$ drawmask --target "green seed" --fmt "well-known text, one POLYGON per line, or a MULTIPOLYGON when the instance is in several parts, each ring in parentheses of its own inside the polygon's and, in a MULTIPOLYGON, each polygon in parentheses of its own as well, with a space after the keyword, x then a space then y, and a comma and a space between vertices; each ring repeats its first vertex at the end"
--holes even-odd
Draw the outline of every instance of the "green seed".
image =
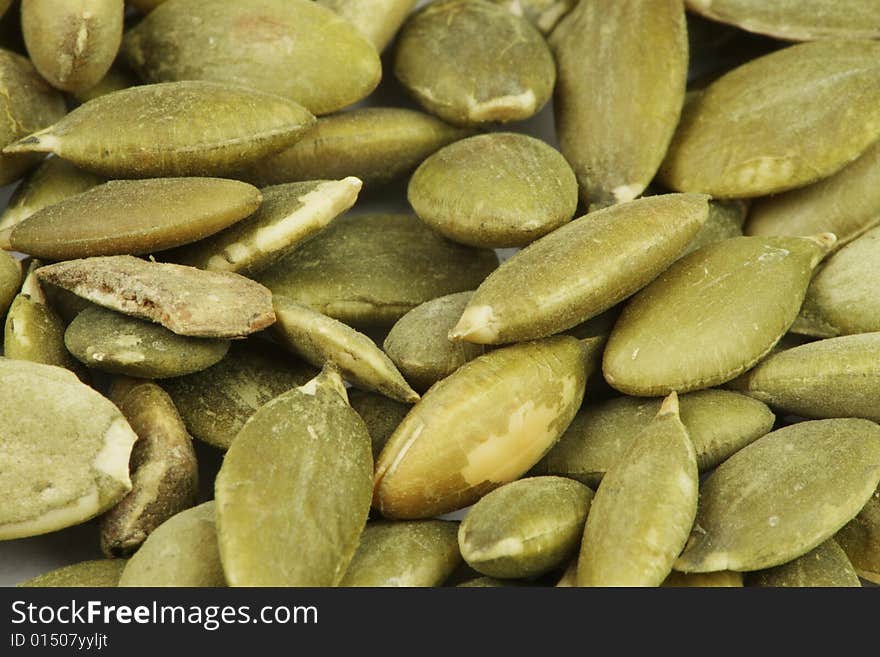
POLYGON ((470 510, 459 528, 458 539, 462 555, 467 563, 478 572, 496 578, 526 578, 541 575, 562 565, 576 553, 579 546, 593 493, 589 488, 575 481, 558 477, 534 477, 521 480, 502 486, 479 500, 470 510))
POLYGON ((101 80, 93 86, 73 93, 74 99, 81 104, 113 92, 136 86, 139 82, 131 72, 125 67, 114 63, 101 80))
POLYGON ((757 440, 720 465, 701 487, 699 509, 693 535, 674 568, 684 572, 709 572, 721 570, 749 571, 773 567, 795 559, 824 542, 856 515, 869 499, 880 481, 880 426, 859 418, 802 422, 773 432, 757 440))
POLYGON ((352 389, 349 392, 349 400, 352 407, 362 418, 370 434, 373 458, 377 459, 388 440, 410 410, 412 406, 391 399, 381 394, 352 389))
POLYGON ((16 465, 0 470, 0 540, 39 535, 84 522, 113 506, 131 489, 128 468, 130 452, 137 437, 121 414, 112 403, 78 380, 74 374, 62 368, 0 357, 0 433, 3 437, 2 450, 3 462, 16 465))
POLYGON ((384 516, 394 518, 424 518, 464 508, 497 487, 516 479, 529 470, 559 438, 572 419, 583 398, 589 352, 575 339, 565 335, 535 342, 523 343, 490 352, 468 363, 430 389, 395 431, 378 460, 375 477, 374 504, 384 516))
POLYGON ((577 4, 577 0, 490 0, 503 7, 516 16, 521 16, 530 22, 545 35, 550 33, 559 21, 577 4))
POLYGON ((688 66, 688 51, 686 23, 682 0, 619 0, 612 3, 579 2, 553 32, 550 42, 557 61, 559 80, 555 95, 556 125, 562 152, 571 163, 580 184, 581 199, 595 209, 637 198, 656 175, 673 135, 683 106, 688 66))
POLYGON ((123 59, 145 80, 151 82, 203 80, 237 84, 294 100, 315 114, 326 114, 355 103, 368 95, 381 80, 381 63, 373 45, 345 20, 329 9, 307 0, 249 0, 243 3, 224 0, 167 0, 125 35, 122 50, 123 59))
MULTIPOLYGON (((647 427, 660 409, 661 399, 622 397, 593 405, 588 404, 579 412, 561 439, 535 467, 532 473, 565 476, 595 487, 606 473, 617 465, 643 429, 647 427)), ((695 450, 699 471, 706 471, 727 459, 731 455, 771 430, 775 420, 774 415, 763 403, 740 394, 723 390, 704 390, 683 395, 679 399, 681 420, 687 430, 695 450)))
POLYGON ((708 199, 700 195, 667 195, 650 197, 582 217, 551 233, 510 258, 478 288, 450 337, 483 344, 496 344, 547 336, 570 328, 610 308, 647 284, 674 262, 698 232, 708 213, 708 199))
POLYGON ((785 564, 750 574, 749 585, 763 587, 861 587, 858 577, 846 554, 833 539, 829 539, 813 550, 785 564))
POLYGON ((278 295, 282 295, 350 325, 358 327, 379 326, 389 327, 414 307, 438 297, 475 288, 498 264, 497 254, 488 249, 477 249, 454 244, 434 232, 413 216, 400 214, 345 215, 333 222, 326 230, 261 274, 257 279, 278 295))
POLYGON ((379 53, 385 49, 415 5, 417 0, 317 0, 319 4, 332 10, 356 27, 374 46, 379 53))
POLYGON ((721 198, 740 198, 773 194, 803 186, 833 174, 863 153, 880 135, 880 43, 869 41, 842 41, 830 40, 795 45, 754 60, 721 77, 686 107, 660 175, 668 186, 679 191, 705 192, 721 198))
POLYGON ((186 81, 133 87, 97 98, 84 104, 56 123, 5 148, 3 154, 55 153, 83 169, 110 178, 134 178, 225 175, 282 150, 298 140, 314 124, 314 117, 300 105, 286 99, 252 89, 210 82, 186 81))
POLYGON ((709 204, 709 212, 705 223, 693 240, 685 250, 682 256, 690 254, 703 246, 734 237, 739 237, 743 235, 743 227, 749 208, 748 204, 742 200, 726 201, 711 200, 709 204))
POLYGON ((578 564, 578 586, 660 586, 671 571, 673 563, 685 545, 696 514, 699 483, 695 451, 685 427, 680 420, 677 396, 673 392, 664 402, 654 420, 641 432, 622 458, 604 477, 593 500, 584 532, 578 564))
POLYGON ((20 263, 12 256, 4 251, 0 251, 0 317, 4 317, 8 308, 15 298, 18 293, 22 280, 22 271, 20 263))
POLYGON ((260 207, 261 195, 256 188, 244 183, 216 178, 162 178, 159 179, 111 181, 38 210, 19 223, 0 233, 0 247, 20 251, 42 258, 61 260, 107 255, 146 254, 192 242, 213 234, 250 215, 260 207))
POLYGON ((370 437, 361 419, 348 405, 344 385, 335 370, 327 369, 306 385, 281 395, 259 409, 246 423, 228 451, 215 483, 220 550, 227 579, 231 586, 335 586, 341 581, 356 549, 369 512, 372 468, 370 437))
POLYGON ((361 182, 357 178, 349 177, 339 181, 315 181, 267 187, 262 190, 263 203, 255 214, 223 231, 199 242, 163 255, 176 262, 214 271, 230 271, 253 275, 270 266, 284 255, 323 229, 334 219, 353 205, 361 188, 361 182))
POLYGON ((628 303, 610 336, 604 356, 603 371, 607 382, 627 395, 656 396, 672 391, 685 392, 711 387, 730 380, 751 367, 767 354, 788 329, 797 316, 814 268, 834 242, 834 235, 825 234, 812 238, 762 237, 739 237, 708 245, 678 261, 628 303))
POLYGON ((526 119, 538 112, 550 98, 556 76, 553 57, 541 34, 525 19, 515 16, 503 8, 483 0, 439 0, 422 9, 407 21, 400 34, 395 54, 394 71, 397 78, 424 108, 443 119, 458 125, 476 125, 496 121, 505 122, 526 119))
POLYGON ((139 549, 129 560, 119 581, 119 587, 225 587, 226 583, 219 554, 215 518, 215 503, 211 501, 173 515, 153 531, 139 549))
POLYGON ((835 535, 835 539, 845 552, 860 577, 876 584, 880 584, 880 490, 877 490, 855 518, 848 523, 835 535))
POLYGON ((461 561, 457 539, 458 523, 436 520, 399 522, 376 522, 368 524, 361 535, 360 542, 340 586, 347 587, 439 587, 452 573, 461 561))
POLYGON ((408 189, 408 199, 419 218, 440 233, 457 242, 474 246, 503 247, 523 246, 569 222, 577 209, 577 182, 571 168, 560 153, 540 140, 516 133, 491 133, 461 140, 443 148, 422 163, 411 178, 408 189))
POLYGON ((127 561, 123 559, 103 559, 77 563, 48 572, 21 583, 17 586, 24 587, 117 587, 122 572, 126 565, 127 561))
POLYGON ((697 587, 701 588, 710 587, 744 587, 743 574, 731 571, 721 571, 709 573, 681 573, 673 571, 664 581, 661 586, 665 587, 688 588, 697 587))
POLYGON ((36 272, 41 281, 51 283, 99 305, 125 314, 155 322, 180 335, 217 338, 241 337, 271 325, 275 319, 271 304, 271 294, 266 288, 237 274, 226 272, 209 272, 179 265, 150 262, 130 256, 110 256, 68 261, 43 267, 36 272))

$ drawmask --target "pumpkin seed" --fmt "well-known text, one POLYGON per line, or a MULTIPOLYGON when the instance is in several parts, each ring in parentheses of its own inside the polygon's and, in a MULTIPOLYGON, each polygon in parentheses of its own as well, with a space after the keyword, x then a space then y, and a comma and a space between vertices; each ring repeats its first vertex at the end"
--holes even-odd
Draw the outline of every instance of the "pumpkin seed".
POLYGON ((709 573, 681 573, 673 571, 666 579, 661 586, 666 587, 688 588, 695 587, 705 588, 706 587, 744 587, 744 582, 742 573, 730 571, 721 571, 709 573))
POLYGON ((503 7, 516 16, 521 16, 526 19, 545 35, 549 34, 560 20, 577 4, 576 0, 490 0, 503 7))
POLYGON ((81 104, 116 91, 136 86, 139 82, 129 70, 125 67, 114 63, 101 80, 93 86, 86 89, 76 91, 72 94, 75 100, 81 104))
POLYGON ((399 36, 395 56, 394 73, 402 84, 426 110, 455 125, 476 125, 496 121, 505 122, 526 119, 538 112, 550 98, 556 77, 553 57, 542 36, 529 22, 486 0, 439 0, 423 8, 406 22, 399 36))
POLYGON ((127 562, 123 559, 102 559, 73 564, 42 574, 19 584, 18 587, 117 587, 122 572, 127 562))
POLYGON ((317 0, 319 4, 332 10, 356 27, 373 45, 380 54, 385 49, 415 5, 417 0, 317 0))
POLYGON ((351 389, 349 393, 350 404, 363 420, 370 434, 373 458, 377 459, 388 440, 410 410, 412 406, 391 399, 381 394, 361 390, 351 389))
POLYGON ((461 583, 456 585, 458 587, 476 587, 480 588, 499 587, 505 587, 514 586, 517 584, 511 580, 507 580, 505 581, 489 577, 478 577, 461 583))
POLYGON ((0 317, 4 317, 9 306, 13 301, 18 293, 22 278, 21 264, 12 256, 4 251, 0 250, 0 317))
POLYGON ((495 344, 547 336, 572 327, 610 308, 647 284, 671 264, 697 234, 708 213, 708 199, 703 196, 666 195, 650 197, 615 207, 575 220, 532 244, 506 261, 479 286, 451 335, 451 339, 486 344, 495 344))
POLYGON ((835 540, 843 549, 859 576, 873 583, 880 584, 880 489, 869 500, 856 517, 844 526, 835 536, 835 540))
POLYGON ((846 554, 833 539, 829 539, 813 550, 785 564, 751 574, 749 578, 749 586, 773 587, 861 587, 859 579, 846 554))
POLYGON ((408 199, 419 218, 440 233, 457 242, 474 246, 503 247, 523 246, 569 222, 577 209, 577 182, 571 168, 560 153, 539 139, 516 133, 492 133, 461 140, 443 148, 425 160, 409 180, 408 199))
POLYGON ((748 204, 742 200, 726 201, 710 200, 709 205, 709 212, 705 223, 692 241, 685 250, 682 256, 690 254, 703 246, 734 237, 741 237, 743 233, 743 227, 748 211, 748 204))

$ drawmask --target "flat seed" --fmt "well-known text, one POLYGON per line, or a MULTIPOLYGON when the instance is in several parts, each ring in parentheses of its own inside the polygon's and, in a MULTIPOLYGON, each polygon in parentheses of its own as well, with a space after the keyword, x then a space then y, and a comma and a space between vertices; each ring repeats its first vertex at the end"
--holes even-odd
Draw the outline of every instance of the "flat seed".
POLYGON ((720 198, 754 197, 786 191, 832 175, 863 153, 880 135, 880 43, 869 41, 820 41, 792 46, 751 61, 718 79, 686 107, 660 174, 666 185, 679 191, 704 192, 720 198))
POLYGON ((664 402, 656 417, 638 436, 621 460, 604 477, 594 497, 584 532, 578 564, 578 586, 659 586, 671 572, 673 563, 685 545, 696 514, 699 482, 695 452, 685 427, 680 420, 677 397, 673 392, 664 402))
POLYGON ((0 435, 4 436, 0 450, 0 461, 16 466, 4 468, 0 474, 0 541, 43 534, 84 522, 113 506, 131 489, 128 468, 130 452, 137 437, 119 411, 106 399, 78 380, 74 374, 62 368, 0 357, 0 435))
POLYGON ((526 135, 511 133, 491 133, 457 141, 427 158, 413 174, 408 187, 408 199, 419 218, 440 233, 457 242, 474 246, 503 247, 523 246, 569 222, 577 210, 577 182, 571 168, 560 153, 542 141, 526 135))
POLYGON ((788 329, 797 316, 814 268, 834 242, 834 235, 825 234, 812 238, 763 237, 739 237, 708 245, 681 259, 628 302, 609 339, 603 362, 603 372, 609 384, 627 395, 654 396, 672 391, 685 392, 711 387, 730 380, 750 368, 767 354, 788 329))
POLYGON ((104 307, 126 314, 158 323, 179 335, 219 338, 241 337, 271 325, 275 319, 271 304, 271 293, 264 287, 237 274, 226 272, 209 272, 179 265, 151 262, 128 256, 109 256, 63 262, 38 269, 37 274, 41 281, 51 283, 104 307))
POLYGON ((97 84, 109 69, 117 54, 122 39, 124 7, 124 0, 69 0, 60 4, 53 0, 29 0, 21 5, 22 32, 29 55, 42 76, 55 87, 67 91, 77 91, 89 88, 97 84))
POLYGON ((829 539, 813 550, 785 564, 750 574, 749 579, 749 586, 770 587, 861 587, 858 577, 846 554, 833 539, 829 539))
POLYGON ((259 190, 245 183, 217 178, 160 178, 156 179, 110 181, 41 209, 0 234, 0 246, 48 259, 61 260, 99 256, 147 254, 196 241, 222 230, 250 215, 260 207, 261 197, 259 190))
POLYGON ((186 81, 132 87, 97 98, 84 104, 56 123, 5 148, 4 154, 51 152, 86 170, 110 178, 135 178, 221 175, 235 171, 291 145, 314 123, 314 116, 293 101, 252 89, 204 81, 186 81))
POLYGON ((213 271, 231 271, 251 275, 263 270, 323 229, 334 219, 353 205, 361 188, 361 182, 357 178, 350 177, 337 181, 315 181, 267 187, 262 190, 262 204, 253 215, 210 237, 162 256, 177 262, 213 271))
POLYGON ((19 291, 22 280, 22 271, 20 263, 11 255, 3 251, 0 251, 0 317, 4 317, 8 308, 15 298, 19 291))
POLYGON ((667 195, 650 197, 582 217, 535 242, 505 262, 479 286, 450 337, 483 344, 496 344, 547 336, 570 328, 610 308, 647 284, 676 260, 700 229, 708 213, 707 197, 695 195, 667 195))
POLYGON ((215 502, 211 501, 176 514, 157 527, 147 538, 143 544, 129 560, 119 581, 119 587, 222 587, 226 585, 219 553, 215 520, 215 502))
POLYGON ((687 255, 703 246, 734 237, 739 237, 743 235, 743 227, 749 208, 748 204, 743 200, 723 201, 710 200, 709 205, 709 211, 706 221, 691 243, 687 247, 682 255, 687 255))
POLYGON ((394 37, 400 27, 415 5, 417 0, 317 0, 319 4, 332 10, 352 24, 371 42, 378 52, 382 52, 394 37))
POLYGON ((198 466, 191 439, 169 396, 156 384, 131 380, 116 380, 110 395, 139 437, 132 452, 130 463, 132 471, 132 491, 101 518, 101 546, 104 554, 110 557, 127 556, 135 552, 155 529, 169 518, 195 504, 198 491, 198 466))
POLYGON ((117 587, 122 572, 127 562, 123 559, 103 559, 77 563, 48 572, 18 584, 19 587, 117 587))
POLYGON ((577 4, 576 0, 490 0, 503 7, 516 16, 522 16, 534 25, 543 34, 548 35, 562 18, 577 4))
POLYGON ((457 292, 475 289, 498 264, 497 254, 489 249, 477 249, 454 244, 434 232, 413 216, 400 214, 372 214, 341 217, 320 234, 261 274, 257 279, 277 295, 282 295, 355 327, 391 326, 412 308, 435 298, 457 292))
POLYGON ((743 574, 731 571, 721 571, 709 573, 681 573, 673 571, 663 582, 662 587, 689 588, 696 587, 700 588, 713 587, 744 587, 743 574))
POLYGON ((163 82, 186 80, 204 80, 238 84, 294 100, 315 114, 326 114, 355 103, 368 95, 381 80, 381 65, 376 50, 367 38, 334 12, 309 0, 248 0, 242 3, 223 0, 168 0, 127 33, 123 41, 122 54, 128 65, 148 82, 163 82))
POLYGON ((363 420, 370 434, 373 457, 376 460, 390 437, 403 420, 412 407, 407 404, 393 400, 381 394, 361 390, 351 389, 349 393, 350 404, 363 420))
MULTIPOLYGON (((650 423, 660 409, 661 399, 621 397, 594 405, 588 404, 580 410, 562 438, 534 468, 533 473, 570 477, 595 488, 606 473, 616 466, 639 435, 650 423)), ((683 395, 679 398, 680 416, 695 450, 699 471, 704 472, 719 464, 743 447, 769 432, 774 424, 775 416, 763 403, 740 394, 723 390, 705 390, 683 395)))
POLYGON ((559 477, 533 477, 506 484, 480 499, 470 510, 459 528, 458 538, 462 556, 469 565, 482 574, 499 578, 526 578, 541 575, 562 565, 577 553, 593 494, 589 488, 577 482, 559 477))
POLYGON ((281 395, 259 409, 247 422, 228 450, 215 484, 220 549, 226 578, 231 586, 335 586, 341 581, 356 549, 369 512, 372 466, 370 438, 363 422, 349 406, 342 380, 334 369, 327 369, 306 385, 281 395))
POLYGON ((880 490, 878 490, 865 505, 856 517, 844 526, 835 536, 835 540, 844 550, 859 576, 873 583, 880 584, 880 490))
POLYGON ((391 361, 369 337, 336 320, 281 296, 275 296, 273 300, 277 321, 273 329, 276 337, 284 346, 316 367, 322 367, 327 363, 333 363, 347 380, 368 390, 374 390, 402 402, 413 403, 420 397, 409 385, 391 361))
POLYGON ((880 38, 880 6, 871 0, 836 0, 830 3, 823 0, 779 0, 769 3, 762 0, 686 0, 688 8, 711 19, 734 25, 742 29, 792 41, 803 41, 819 39, 864 38, 880 38))
POLYGON ((810 418, 858 417, 880 422, 880 412, 876 400, 880 392, 880 333, 875 332, 816 341, 773 354, 732 384, 734 388, 784 412, 810 418))
POLYGON ((526 119, 538 112, 550 98, 556 76, 553 57, 542 36, 528 21, 512 14, 503 8, 483 0, 439 0, 422 9, 408 20, 401 31, 395 53, 394 74, 403 85, 426 110, 456 125, 477 125, 489 122, 506 122, 526 119))
POLYGON ((162 380, 161 385, 168 392, 181 415, 189 432, 196 438, 221 449, 227 449, 244 424, 257 409, 279 395, 304 384, 314 377, 317 371, 267 342, 252 339, 233 343, 226 357, 213 367, 184 377, 162 380))
POLYGON ((688 64, 688 44, 684 8, 681 0, 619 0, 613 3, 579 2, 554 31, 550 41, 557 62, 559 80, 555 94, 556 127, 562 152, 574 168, 580 186, 581 198, 594 209, 637 199, 655 176, 675 131, 684 101, 688 64))
POLYGON ((472 296, 473 292, 463 292, 438 298, 420 305, 408 312, 392 327, 383 344, 384 350, 406 379, 417 391, 424 392, 435 383, 449 375, 467 362, 481 355, 484 351, 484 346, 461 342, 453 342, 448 339, 448 334, 454 327, 472 296))
POLYGON ((490 352, 468 363, 430 389, 395 431, 377 462, 374 490, 374 504, 384 516, 395 518, 424 518, 464 508, 497 487, 516 479, 529 470, 558 439, 572 419, 583 398, 589 355, 576 339, 566 336, 519 344, 490 352))
POLYGON ((880 426, 859 418, 802 422, 770 433, 735 454, 717 468, 701 487, 699 509, 694 531, 686 549, 676 563, 676 570, 687 572, 709 572, 721 570, 752 571, 779 565, 801 556, 829 538, 857 514, 874 492, 880 479, 880 426))
POLYGON ((453 572, 461 562, 457 539, 458 523, 438 520, 383 522, 369 523, 362 533, 359 544, 340 586, 348 587, 439 587, 453 572))

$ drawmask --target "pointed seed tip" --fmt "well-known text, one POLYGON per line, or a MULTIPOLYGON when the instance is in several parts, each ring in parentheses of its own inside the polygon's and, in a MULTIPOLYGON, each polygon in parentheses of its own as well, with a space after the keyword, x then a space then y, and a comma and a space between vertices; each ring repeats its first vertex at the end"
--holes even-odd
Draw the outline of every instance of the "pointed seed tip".
POLYGON ((672 391, 663 401, 659 410, 658 415, 679 415, 679 403, 678 396, 676 391, 672 391))

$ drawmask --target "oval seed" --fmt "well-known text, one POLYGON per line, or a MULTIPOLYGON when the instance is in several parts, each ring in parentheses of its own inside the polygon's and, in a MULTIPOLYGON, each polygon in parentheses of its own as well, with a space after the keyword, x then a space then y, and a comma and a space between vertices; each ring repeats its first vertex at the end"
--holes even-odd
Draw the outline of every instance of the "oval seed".
POLYGON ((286 99, 247 88, 202 81, 186 81, 131 87, 87 102, 56 123, 5 148, 4 154, 53 152, 81 168, 111 178, 142 178, 172 176, 206 176, 227 174, 290 146, 314 123, 314 117, 300 105, 286 99))
POLYGON ((116 380, 109 394, 139 437, 132 452, 130 463, 132 471, 132 491, 102 517, 100 522, 102 550, 107 557, 128 556, 137 550, 151 533, 162 523, 179 512, 194 505, 198 491, 198 466, 191 439, 169 396, 156 384, 127 380, 116 380))
POLYGON ((317 0, 319 4, 332 10, 356 27, 374 46, 379 53, 385 49, 415 5, 417 0, 317 0))
POLYGON ((751 571, 780 565, 806 553, 829 538, 857 514, 874 492, 880 479, 880 426, 859 418, 802 422, 770 433, 735 454, 719 466, 701 486, 699 509, 693 535, 674 568, 684 572, 710 572, 720 570, 751 571))
POLYGON ((697 587, 701 588, 712 587, 744 587, 743 574, 731 571, 721 571, 709 573, 681 573, 673 571, 664 581, 661 586, 666 587, 686 588, 697 587))
POLYGON ((532 467, 556 441, 570 422, 582 400, 587 374, 588 353, 575 338, 561 336, 535 342, 523 343, 490 352, 468 363, 430 389, 399 426, 383 450, 377 462, 374 490, 374 504, 384 516, 394 518, 425 518, 463 508, 495 488, 518 478, 532 467))
POLYGON ((593 494, 591 490, 578 482, 558 477, 534 477, 516 481, 498 488, 479 500, 470 510, 459 528, 458 539, 463 558, 472 568, 485 575, 500 578, 526 578, 541 575, 563 564, 577 552, 593 494))
POLYGON ((647 284, 671 264, 693 239, 704 222, 708 212, 708 198, 700 195, 667 195, 650 197, 604 210, 573 221, 534 243, 505 262, 478 287, 450 338, 483 344, 496 344, 547 336, 570 328, 610 308, 647 284))
POLYGON ((128 561, 119 582, 119 587, 222 587, 226 585, 219 553, 215 520, 216 512, 214 500, 178 513, 157 527, 128 561))
POLYGON ((476 288, 497 265, 498 258, 494 251, 456 245, 443 238, 413 216, 401 214, 344 215, 310 241, 259 275, 257 279, 276 294, 287 297, 352 326, 391 326, 407 312, 418 305, 444 295, 476 288))
POLYGON ((245 183, 217 178, 160 178, 156 179, 110 181, 41 209, 0 234, 0 247, 20 251, 42 258, 61 260, 99 256, 147 254, 196 241, 213 234, 250 215, 260 207, 261 197, 259 190, 245 183))
POLYGON ((683 5, 680 0, 619 0, 612 3, 581 2, 564 18, 549 40, 557 62, 559 79, 555 94, 556 127, 561 149, 577 175, 582 200, 593 208, 630 201, 641 195, 658 170, 674 133, 684 101, 688 64, 687 30, 683 5))
POLYGON ((696 514, 699 482, 695 452, 687 431, 679 417, 677 396, 673 392, 664 402, 654 420, 641 432, 619 462, 604 477, 593 500, 584 532, 578 564, 578 586, 659 586, 671 572, 673 563, 685 545, 696 514))
POLYGON ((880 584, 880 489, 878 489, 855 518, 845 525, 835 536, 836 542, 841 546, 860 577, 876 584, 880 584))
POLYGON ((809 184, 835 173, 864 152, 880 135, 880 42, 835 40, 798 44, 751 61, 715 81, 693 102, 687 105, 660 174, 666 184, 676 190, 708 193, 720 198, 740 198, 773 194, 809 184))
POLYGON ((102 559, 77 563, 48 572, 18 584, 19 587, 117 587, 121 575, 127 561, 123 559, 102 559))
POLYGON ((354 389, 349 389, 349 396, 350 404, 363 420, 370 434, 372 451, 374 460, 378 457, 390 437, 411 409, 412 406, 389 398, 382 394, 354 389))
POLYGON ((359 544, 344 577, 339 585, 345 587, 439 587, 453 572, 461 561, 457 539, 458 523, 439 520, 399 522, 378 522, 368 523, 361 536, 359 544))
POLYGON ((215 483, 220 551, 227 580, 231 586, 331 586, 339 584, 353 556, 369 513, 372 466, 370 438, 361 418, 348 405, 344 385, 335 370, 328 369, 304 386, 287 392, 260 408, 247 422, 228 450, 215 483))
POLYGON ((834 235, 821 235, 815 238, 755 237, 734 238, 706 246, 678 261, 629 301, 610 336, 603 360, 603 371, 608 384, 629 395, 653 396, 673 391, 686 392, 714 386, 729 380, 751 367, 767 354, 788 329, 799 311, 813 270, 834 240, 834 235))
POLYGON ((121 414, 112 403, 78 380, 74 374, 62 368, 0 357, 0 433, 3 437, 2 452, 4 462, 17 464, 0 470, 0 540, 39 535, 84 522, 113 506, 131 489, 128 468, 130 452, 137 437, 121 414))
POLYGON ((352 176, 338 181, 316 181, 267 187, 261 190, 263 200, 259 209, 250 217, 208 238, 163 255, 175 262, 214 271, 229 271, 252 275, 265 269, 291 250, 317 233, 353 205, 361 188, 361 181, 352 176))
POLYGON ((149 83, 185 80, 203 80, 237 84, 294 100, 316 114, 324 114, 338 110, 364 98, 377 86, 381 77, 381 64, 374 46, 351 25, 332 11, 308 0, 248 0, 242 3, 223 0, 169 0, 126 33, 121 53, 130 67, 149 83))
POLYGON ((425 109, 445 120, 458 125, 477 125, 489 122, 523 120, 537 113, 549 100, 556 76, 553 57, 542 36, 528 21, 484 0, 439 0, 422 9, 408 20, 401 31, 395 53, 394 72, 397 78, 425 109))
POLYGON ((813 550, 785 564, 749 574, 749 586, 770 587, 861 587, 859 579, 846 554, 833 539, 829 539, 813 550))
POLYGON ((577 4, 577 0, 490 0, 503 7, 515 15, 524 17, 545 35, 549 34, 560 20, 577 4))
POLYGON ((474 246, 503 247, 523 246, 567 223, 574 215, 577 205, 577 182, 570 167, 560 153, 541 140, 515 133, 492 133, 461 140, 443 148, 425 160, 410 179, 407 197, 419 218, 440 233, 457 242, 474 246))
POLYGON ((71 92, 87 89, 97 84, 109 69, 117 54, 122 40, 124 7, 124 0, 69 0, 60 4, 52 0, 28 0, 22 4, 21 13, 22 32, 29 55, 42 76, 57 88, 71 92))

